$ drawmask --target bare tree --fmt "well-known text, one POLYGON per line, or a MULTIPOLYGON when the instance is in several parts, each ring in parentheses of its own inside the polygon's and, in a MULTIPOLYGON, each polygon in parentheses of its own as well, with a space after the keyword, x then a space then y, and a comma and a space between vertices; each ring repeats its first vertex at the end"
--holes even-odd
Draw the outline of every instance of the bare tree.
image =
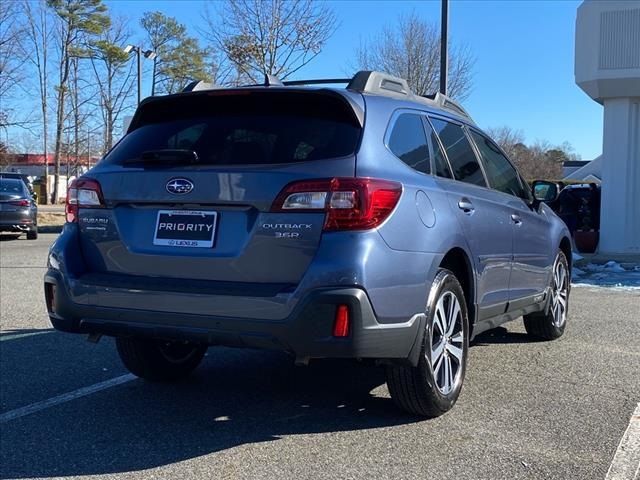
POLYGON ((287 78, 307 64, 317 56, 328 39, 336 30, 336 18, 333 12, 326 4, 311 0, 226 0, 218 12, 206 7, 204 17, 208 29, 201 32, 207 40, 222 51, 238 72, 254 82, 262 82, 264 74, 274 75, 282 79, 287 78), (216 16, 222 20, 220 25, 216 16))
POLYGON ((26 32, 24 23, 20 14, 20 4, 10 1, 0 1, 0 100, 0 128, 7 128, 13 126, 25 126, 28 122, 23 118, 17 118, 15 109, 9 106, 9 100, 13 98, 24 78, 22 66, 25 62, 25 55, 20 47, 23 41, 26 32))
POLYGON ((524 143, 524 136, 522 131, 503 126, 499 128, 488 129, 488 133, 500 146, 522 174, 529 182, 538 179, 562 179, 562 166, 565 161, 580 158, 573 153, 573 149, 567 141, 559 146, 552 146, 548 141, 538 140, 529 146, 524 143))
POLYGON ((506 126, 490 128, 486 131, 492 139, 503 149, 509 158, 513 160, 517 155, 519 150, 525 143, 525 137, 522 130, 516 130, 506 126))
POLYGON ((98 90, 100 111, 104 128, 104 143, 103 147, 105 151, 110 150, 113 145, 114 132, 118 121, 121 117, 122 113, 133 106, 128 102, 131 98, 134 88, 134 78, 132 74, 133 62, 128 62, 128 54, 124 53, 122 46, 127 44, 130 37, 127 18, 120 17, 112 20, 112 25, 101 34, 89 47, 90 51, 91 65, 98 90))
MULTIPOLYGON (((362 70, 380 70, 407 80, 412 90, 419 95, 433 94, 438 91, 440 70, 440 34, 437 26, 421 18, 414 12, 400 17, 397 24, 386 26, 379 35, 370 40, 361 43, 356 53, 356 67, 362 70)), ((472 87, 473 68, 475 63, 475 58, 468 47, 452 44, 449 49, 448 95, 459 100, 467 99, 472 87)))
MULTIPOLYGON (((39 96, 39 107, 42 125, 42 133, 41 137, 44 165, 45 188, 48 188, 48 106, 49 68, 48 61, 52 33, 50 20, 44 0, 34 3, 28 0, 24 0, 23 8, 26 20, 26 41, 22 44, 25 51, 25 56, 36 72, 37 88, 39 96)), ((49 195, 45 191, 44 200, 46 204, 49 200, 49 195)))

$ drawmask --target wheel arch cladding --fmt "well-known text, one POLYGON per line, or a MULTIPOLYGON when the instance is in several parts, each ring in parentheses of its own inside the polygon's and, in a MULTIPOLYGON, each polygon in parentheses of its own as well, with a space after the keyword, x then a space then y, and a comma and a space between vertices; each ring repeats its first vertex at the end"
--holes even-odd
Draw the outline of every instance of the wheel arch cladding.
POLYGON ((570 275, 572 270, 572 249, 570 240, 566 236, 562 238, 559 247, 564 254, 566 258, 570 275))
POLYGON ((474 298, 475 290, 473 271, 469 257, 462 248, 456 247, 448 251, 441 262, 440 267, 448 269, 454 273, 461 285, 465 296, 470 323, 469 328, 471 336, 473 327, 475 321, 475 315, 476 311, 474 298))

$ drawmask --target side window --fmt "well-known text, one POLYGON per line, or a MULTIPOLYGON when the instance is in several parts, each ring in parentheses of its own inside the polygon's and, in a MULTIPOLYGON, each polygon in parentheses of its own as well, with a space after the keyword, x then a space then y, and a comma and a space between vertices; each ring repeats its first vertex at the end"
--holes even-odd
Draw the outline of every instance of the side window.
POLYGON ((423 173, 430 173, 430 165, 429 152, 423 124, 421 117, 417 114, 405 113, 401 113, 396 119, 388 140, 388 148, 399 158, 410 167, 423 173))
POLYGON ((454 179, 479 186, 487 186, 479 164, 471 145, 464 132, 461 126, 443 120, 432 118, 431 121, 444 147, 453 171, 454 179))
POLYGON ((521 184, 516 170, 493 142, 484 136, 472 130, 472 136, 479 149, 491 187, 502 192, 516 196, 524 199, 528 198, 521 184))
POLYGON ((428 120, 426 126, 433 153, 435 174, 440 177, 449 178, 453 178, 451 171, 441 147, 436 134, 428 120))

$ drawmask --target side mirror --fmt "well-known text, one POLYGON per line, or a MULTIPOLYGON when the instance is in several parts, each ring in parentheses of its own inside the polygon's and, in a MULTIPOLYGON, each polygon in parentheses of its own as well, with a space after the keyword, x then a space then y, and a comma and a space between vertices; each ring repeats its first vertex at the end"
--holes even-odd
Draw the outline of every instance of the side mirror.
POLYGON ((535 200, 546 203, 555 201, 558 197, 559 193, 559 189, 557 183, 546 181, 538 180, 533 182, 532 189, 532 193, 535 200))

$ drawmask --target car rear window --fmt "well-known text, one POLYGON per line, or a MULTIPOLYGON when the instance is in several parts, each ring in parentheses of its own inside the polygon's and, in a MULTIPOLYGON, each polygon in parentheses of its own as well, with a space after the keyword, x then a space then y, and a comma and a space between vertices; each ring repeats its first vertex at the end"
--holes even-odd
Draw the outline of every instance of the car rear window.
POLYGON ((0 179, 0 200, 14 199, 17 195, 24 196, 26 195, 24 183, 20 180, 14 179, 0 179))
POLYGON ((303 92, 262 92, 234 90, 221 93, 203 94, 169 98, 144 105, 135 120, 137 127, 121 140, 105 158, 105 162, 114 164, 151 162, 149 152, 161 152, 166 164, 167 156, 170 164, 172 152, 195 152, 195 156, 176 155, 175 161, 212 165, 237 165, 290 163, 348 156, 354 153, 362 130, 348 102, 334 96, 303 92))

